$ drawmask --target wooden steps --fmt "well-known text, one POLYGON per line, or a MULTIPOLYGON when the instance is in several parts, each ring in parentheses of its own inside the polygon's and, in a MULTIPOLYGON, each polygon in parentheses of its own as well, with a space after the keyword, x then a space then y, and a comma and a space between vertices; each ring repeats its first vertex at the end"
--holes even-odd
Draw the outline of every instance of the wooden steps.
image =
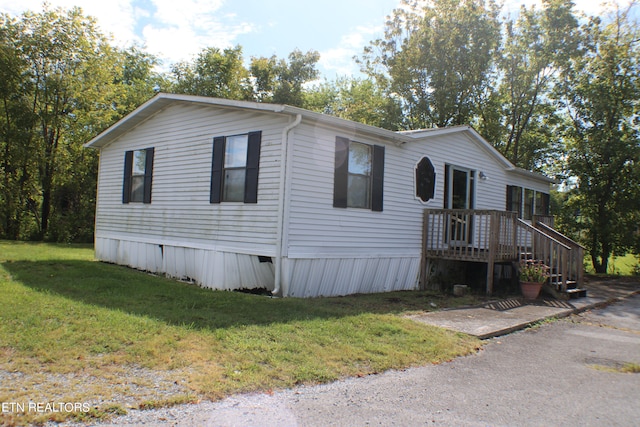
MULTIPOLYGON (((551 271, 548 282, 543 286, 543 290, 548 294, 552 295, 554 298, 562 300, 568 300, 582 298, 587 296, 587 290, 583 288, 578 288, 578 283, 574 280, 567 280, 565 290, 563 290, 563 275, 557 272, 551 271)), ((532 259, 532 253, 520 253, 520 259, 524 261, 541 262, 532 259)))
POLYGON ((562 277, 557 277, 553 281, 553 274, 548 283, 544 285, 543 290, 558 299, 564 300, 568 300, 586 297, 587 295, 587 290, 583 288, 577 288, 577 281, 567 281, 567 290, 562 290, 562 277))

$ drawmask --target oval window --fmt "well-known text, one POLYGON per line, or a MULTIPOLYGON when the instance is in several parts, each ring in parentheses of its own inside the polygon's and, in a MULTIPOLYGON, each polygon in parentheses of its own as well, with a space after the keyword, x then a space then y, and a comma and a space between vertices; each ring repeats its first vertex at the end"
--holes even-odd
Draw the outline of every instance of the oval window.
POLYGON ((426 202, 434 197, 436 175, 434 167, 432 163, 428 157, 423 157, 418 163, 415 170, 416 195, 421 201, 426 202))

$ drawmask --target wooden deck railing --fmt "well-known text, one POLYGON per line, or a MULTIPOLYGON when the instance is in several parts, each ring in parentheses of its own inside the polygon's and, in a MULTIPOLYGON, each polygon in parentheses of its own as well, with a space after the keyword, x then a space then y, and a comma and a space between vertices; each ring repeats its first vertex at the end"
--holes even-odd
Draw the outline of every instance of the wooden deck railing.
POLYGON ((444 209, 440 210, 425 210, 423 229, 424 233, 425 255, 450 259, 472 261, 485 261, 489 255, 498 260, 510 260, 516 258, 513 223, 517 218, 515 213, 495 210, 483 210, 444 209))
POLYGON ((582 262, 583 250, 581 246, 544 223, 539 222, 534 226, 520 219, 512 212, 492 210, 428 209, 424 211, 423 238, 423 262, 422 277, 426 279, 426 259, 433 258, 466 261, 484 262, 488 263, 487 276, 487 294, 493 293, 493 271, 495 262, 515 262, 527 258, 541 261, 550 267, 554 278, 561 282, 562 290, 566 290, 568 281, 582 282, 582 262))
POLYGON ((564 235, 545 223, 538 222, 533 224, 537 229, 569 248, 569 251, 566 251, 566 264, 561 272, 563 291, 567 291, 567 281, 574 281, 579 285, 583 284, 584 276, 584 247, 568 237, 564 235))
POLYGON ((562 283, 562 290, 566 290, 568 278, 567 274, 569 270, 570 247, 557 240, 530 224, 522 220, 518 219, 517 226, 517 240, 518 250, 521 260, 528 259, 544 263, 550 268, 552 282, 559 281, 562 283))

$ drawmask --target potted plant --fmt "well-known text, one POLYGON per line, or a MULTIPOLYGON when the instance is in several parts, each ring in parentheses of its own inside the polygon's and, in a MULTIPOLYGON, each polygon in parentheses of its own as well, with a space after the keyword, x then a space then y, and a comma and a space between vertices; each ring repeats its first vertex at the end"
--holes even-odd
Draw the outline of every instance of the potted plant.
POLYGON ((549 277, 549 267, 540 262, 539 262, 529 260, 520 262, 519 278, 522 295, 527 299, 537 299, 543 285, 549 277))

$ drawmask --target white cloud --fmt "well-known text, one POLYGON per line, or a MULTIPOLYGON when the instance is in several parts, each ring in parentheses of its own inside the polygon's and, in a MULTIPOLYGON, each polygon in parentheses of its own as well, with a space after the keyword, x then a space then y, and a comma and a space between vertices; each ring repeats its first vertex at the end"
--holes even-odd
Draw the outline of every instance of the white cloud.
POLYGON ((366 45, 373 39, 382 34, 383 26, 378 26, 366 27, 362 26, 356 27, 353 31, 346 34, 342 37, 338 47, 330 49, 320 52, 320 56, 319 65, 326 70, 334 72, 337 76, 350 75, 358 75, 360 72, 359 67, 352 58, 361 54, 365 45, 366 45))
MULTIPOLYGON (((95 17, 102 32, 106 35, 112 35, 114 43, 123 48, 135 43, 146 46, 147 51, 161 58, 166 66, 181 60, 188 60, 207 46, 226 48, 235 45, 240 35, 253 34, 260 38, 259 29, 266 27, 273 31, 285 31, 274 24, 273 19, 254 22, 243 22, 235 13, 222 13, 222 7, 240 12, 241 2, 230 2, 224 0, 117 0, 47 0, 51 7, 71 8, 75 5, 82 7, 84 13, 95 17)), ((352 57, 360 54, 369 41, 382 36, 385 15, 392 13, 393 6, 387 10, 387 6, 373 2, 371 7, 380 9, 380 17, 369 26, 351 27, 343 34, 338 44, 332 47, 320 49, 321 58, 318 65, 323 72, 339 75, 356 75, 360 72, 352 57)), ((27 10, 38 12, 42 10, 42 0, 0 0, 0 11, 16 16, 27 10)), ((601 13, 602 7, 600 0, 574 0, 577 9, 589 14, 601 13)), ((541 6, 542 0, 505 0, 505 10, 517 11, 522 4, 541 6)), ((283 10, 278 19, 291 19, 283 10)), ((631 0, 612 0, 624 6, 631 0)), ((256 55, 268 55, 268 52, 255 52, 256 55)), ((396 7, 401 3, 397 0, 396 7)))
MULTIPOLYGON (((149 53, 159 56, 166 65, 182 60, 188 60, 204 48, 210 46, 224 48, 233 46, 238 35, 252 32, 256 28, 251 23, 239 22, 234 15, 223 15, 219 12, 224 0, 149 0, 155 10, 144 9, 141 4, 134 0, 111 0, 107 1, 85 0, 48 0, 52 8, 61 7, 69 9, 78 4, 85 14, 95 17, 102 32, 106 35, 111 35, 116 45, 123 47, 136 43, 144 45, 149 53)), ((0 12, 6 12, 16 16, 27 10, 38 12, 42 10, 42 0, 0 0, 0 12)))
MULTIPOLYGON (((617 4, 623 7, 629 4, 630 0, 573 0, 576 10, 584 13, 588 15, 598 15, 608 8, 613 8, 617 4)), ((522 5, 529 7, 534 6, 537 8, 542 8, 543 4, 542 0, 506 0, 503 10, 510 13, 517 13, 522 5)))
MULTIPOLYGON (((134 11, 130 0, 112 0, 108 1, 98 1, 86 2, 87 4, 82 6, 84 13, 96 17, 98 21, 98 24, 104 34, 113 36, 115 42, 120 46, 130 45, 134 42, 140 42, 140 38, 135 35, 134 31, 136 19, 134 11)), ((74 2, 70 0, 70 3, 77 3, 77 0, 74 2)))
MULTIPOLYGON (((85 0, 47 0, 50 9, 54 9, 60 7, 64 9, 70 9, 76 6, 80 7, 83 11, 84 15, 89 15, 95 18, 102 33, 108 36, 112 35, 114 40, 119 45, 124 46, 139 40, 134 33, 135 20, 136 20, 132 5, 130 0, 89 1, 85 0)), ((19 16, 25 11, 30 10, 37 13, 43 10, 43 0, 23 0, 19 1, 11 0, 0 0, 0 12, 8 13, 14 16, 19 16)))
MULTIPOLYGON (((384 16, 379 21, 380 25, 369 27, 360 26, 347 34, 343 35, 338 46, 320 52, 321 57, 319 62, 319 66, 326 71, 332 72, 339 76, 346 75, 356 75, 360 74, 359 67, 353 59, 354 56, 361 55, 364 48, 369 42, 383 36, 383 30, 384 16)), ((593 15, 601 13, 606 8, 604 3, 597 0, 574 0, 576 10, 589 15, 593 15)), ((542 8, 542 0, 506 0, 503 9, 504 13, 517 13, 522 5, 529 7, 534 6, 538 8, 542 8)), ((629 0, 609 0, 609 3, 625 5, 629 0)), ((393 10, 389 10, 387 14, 391 14, 393 10)), ((402 7, 399 3, 398 7, 402 7)))
POLYGON ((143 30, 143 35, 148 51, 162 58, 166 65, 182 60, 189 60, 204 48, 209 47, 227 48, 232 46, 238 35, 251 32, 254 28, 250 23, 236 22, 235 15, 220 15, 219 10, 222 5, 222 0, 152 0, 157 9, 153 16, 152 23, 145 26, 143 30))
POLYGON ((159 24, 165 24, 175 26, 181 28, 193 26, 206 26, 208 21, 222 5, 222 0, 152 0, 153 3, 157 10, 154 16, 159 24))

